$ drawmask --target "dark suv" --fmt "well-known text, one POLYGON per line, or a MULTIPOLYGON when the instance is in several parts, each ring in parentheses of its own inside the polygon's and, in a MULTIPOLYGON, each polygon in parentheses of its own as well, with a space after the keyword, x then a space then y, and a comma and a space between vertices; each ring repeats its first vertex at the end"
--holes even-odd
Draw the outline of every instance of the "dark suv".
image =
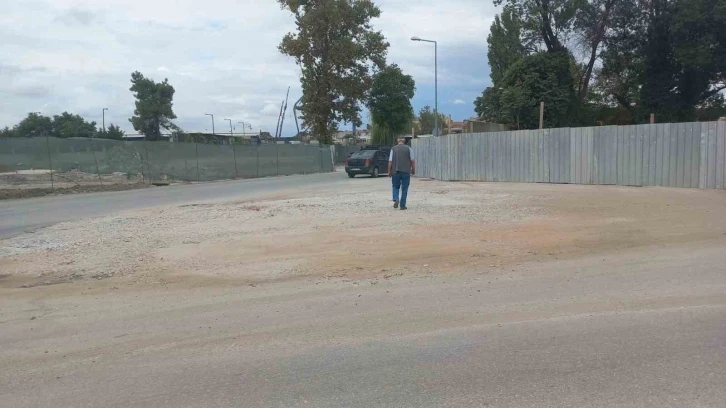
POLYGON ((387 174, 390 149, 383 149, 375 147, 367 147, 360 151, 351 154, 346 163, 345 170, 349 177, 352 178, 359 174, 367 174, 373 177, 377 177, 383 174, 387 174))

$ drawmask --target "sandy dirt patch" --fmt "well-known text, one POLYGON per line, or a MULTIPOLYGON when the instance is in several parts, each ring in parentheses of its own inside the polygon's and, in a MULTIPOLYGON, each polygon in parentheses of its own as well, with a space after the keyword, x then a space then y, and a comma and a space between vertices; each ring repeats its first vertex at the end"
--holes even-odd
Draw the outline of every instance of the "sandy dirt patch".
POLYGON ((194 278, 207 282, 230 282, 252 284, 306 277, 355 279, 469 271, 485 272, 527 262, 546 261, 652 246, 664 246, 725 238, 726 218, 721 215, 726 199, 725 192, 677 189, 558 185, 451 183, 417 180, 413 184, 408 212, 396 211, 390 205, 387 180, 352 180, 349 188, 336 194, 298 192, 263 201, 192 205, 122 213, 113 216, 60 224, 0 242, 0 269, 5 276, 0 285, 22 287, 117 278, 130 285, 159 284, 194 278))
POLYGON ((77 171, 53 172, 53 184, 50 178, 50 170, 24 170, 0 173, 0 200, 39 197, 50 195, 58 195, 110 191, 119 191, 150 187, 141 176, 120 173, 102 174, 99 180, 98 175, 77 171))

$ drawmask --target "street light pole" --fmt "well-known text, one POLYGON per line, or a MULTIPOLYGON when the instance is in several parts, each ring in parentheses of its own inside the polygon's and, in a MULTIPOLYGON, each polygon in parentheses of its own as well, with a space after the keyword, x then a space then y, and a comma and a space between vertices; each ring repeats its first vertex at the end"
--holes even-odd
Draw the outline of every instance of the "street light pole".
POLYGON ((102 118, 103 127, 103 131, 104 135, 106 134, 105 117, 105 111, 109 110, 107 109, 109 108, 103 108, 102 112, 103 120, 102 118))
POLYGON ((245 122, 241 121, 236 123, 241 124, 242 124, 243 133, 243 137, 245 136, 245 132, 246 126, 247 126, 251 129, 251 126, 248 124, 246 125, 245 122))
POLYGON ((206 116, 210 116, 212 121, 212 131, 213 135, 215 135, 214 120, 214 115, 212 114, 205 113, 206 116))
POLYGON ((431 40, 422 39, 418 37, 412 37, 411 39, 412 41, 425 42, 433 43, 435 48, 435 103, 434 110, 435 118, 434 136, 439 136, 440 130, 438 124, 438 99, 437 68, 437 41, 431 40))
POLYGON ((225 119, 223 120, 229 121, 230 129, 230 143, 232 146, 233 154, 233 158, 235 170, 235 179, 238 178, 238 173, 236 159, 236 152, 235 145, 234 136, 233 132, 232 119, 225 119))
POLYGON ((233 137, 233 132, 232 119, 224 119, 224 120, 229 122, 230 128, 230 136, 233 137))

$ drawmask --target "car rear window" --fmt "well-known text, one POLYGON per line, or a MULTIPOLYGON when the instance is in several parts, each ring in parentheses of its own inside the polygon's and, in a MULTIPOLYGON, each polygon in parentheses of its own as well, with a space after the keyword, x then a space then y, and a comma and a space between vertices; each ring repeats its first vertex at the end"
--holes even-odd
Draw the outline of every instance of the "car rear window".
POLYGON ((364 150, 366 151, 361 151, 353 153, 350 158, 372 158, 376 151, 370 150, 364 150))

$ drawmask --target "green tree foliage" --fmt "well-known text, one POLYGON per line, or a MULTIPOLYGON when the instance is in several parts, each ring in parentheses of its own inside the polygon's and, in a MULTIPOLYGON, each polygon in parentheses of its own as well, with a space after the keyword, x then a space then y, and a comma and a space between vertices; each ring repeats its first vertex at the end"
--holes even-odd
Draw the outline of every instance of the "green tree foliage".
MULTIPOLYGON (((418 118, 418 123, 416 127, 416 133, 424 135, 428 134, 432 134, 435 126, 435 121, 436 115, 430 106, 426 105, 419 111, 418 118)), ((447 131, 445 124, 447 121, 447 116, 441 113, 438 113, 438 123, 440 131, 440 135, 445 135, 447 131)))
MULTIPOLYGON (((719 108, 710 106, 708 102, 726 88, 726 14, 726 0, 495 0, 495 4, 505 6, 493 24, 488 40, 493 86, 485 90, 475 102, 475 110, 486 120, 502 122, 516 120, 517 106, 539 94, 534 88, 521 88, 525 82, 517 84, 513 90, 503 80, 516 61, 540 51, 552 53, 564 52, 570 54, 573 85, 578 103, 566 125, 605 123, 645 122, 652 111, 658 121, 681 121, 716 115, 719 108), (709 108, 709 114, 702 113, 709 108)), ((545 117, 547 121, 554 106, 546 104, 545 117)), ((560 69, 559 63, 549 67, 560 69)))
POLYGON ((578 99, 580 103, 587 103, 588 95, 594 72, 595 66, 603 47, 606 36, 613 24, 613 14, 619 11, 626 0, 579 0, 573 23, 573 31, 577 39, 576 43, 584 51, 584 59, 577 64, 578 71, 577 84, 578 99))
MULTIPOLYGON (((523 47, 511 49, 515 55, 521 53, 522 48, 529 54, 543 50, 550 52, 567 51, 576 56, 577 80, 576 85, 579 99, 582 104, 586 101, 595 66, 600 54, 606 34, 612 24, 612 16, 618 6, 625 1, 639 1, 637 0, 494 0, 495 5, 505 4, 500 20, 506 24, 508 36, 494 36, 494 43, 502 48, 501 56, 506 50, 505 45, 510 43, 516 33, 521 38, 523 47)), ((501 25, 495 19, 491 31, 493 35, 501 25)), ((496 82, 494 69, 492 79, 496 82)))
MULTIPOLYGON (((501 89, 493 86, 485 89, 481 96, 476 98, 474 102, 476 112, 480 119, 494 123, 505 123, 502 114, 502 109, 500 101, 501 99, 501 89)), ((502 80, 496 81, 501 84, 502 80)))
POLYGON ((490 33, 487 39, 488 47, 488 51, 487 55, 491 71, 490 75, 493 82, 498 83, 503 77, 509 67, 522 58, 532 52, 535 45, 523 37, 523 22, 520 15, 514 7, 510 6, 505 6, 501 14, 495 16, 495 20, 490 29, 490 33))
POLYGON ((370 130, 371 137, 372 143, 376 145, 389 146, 393 145, 395 140, 399 135, 393 133, 390 128, 373 123, 370 130))
POLYGON ((410 102, 415 92, 415 82, 411 76, 403 74, 402 70, 394 64, 384 68, 374 76, 368 104, 372 121, 376 126, 377 131, 372 134, 374 144, 389 146, 395 144, 395 137, 409 132, 413 113, 413 109, 410 102))
POLYGON ((726 19, 726 0, 653 0, 647 3, 630 0, 623 1, 613 16, 613 26, 605 40, 606 48, 602 55, 603 66, 596 83, 620 106, 631 112, 636 121, 646 121, 650 112, 655 113, 657 121, 670 121, 693 120, 700 115, 696 111, 707 105, 709 100, 726 88, 726 28, 723 23, 726 19))
POLYGON ((517 10, 517 17, 521 21, 517 24, 522 26, 522 35, 528 41, 551 52, 565 50, 564 44, 574 24, 574 19, 579 6, 584 2, 580 0, 494 0, 495 5, 505 4, 505 9, 517 10))
POLYGON ((0 130, 0 138, 8 138, 15 137, 15 135, 14 130, 6 126, 5 128, 1 129, 0 130))
POLYGON ((49 117, 36 113, 29 113, 28 116, 19 122, 13 129, 14 136, 19 137, 30 137, 53 136, 53 120, 49 117))
POLYGON ((361 125, 359 101, 364 101, 372 84, 372 71, 384 67, 388 44, 381 33, 372 29, 371 20, 380 16, 380 10, 371 0, 278 0, 282 8, 290 11, 295 17, 297 31, 284 36, 279 47, 281 53, 294 57, 302 72, 301 81, 303 92, 301 107, 301 117, 305 127, 310 127, 312 134, 322 143, 332 143, 332 129, 337 128, 337 123, 344 122, 361 125))
POLYGON ((80 116, 66 112, 61 114, 49 117, 36 113, 31 113, 11 129, 7 128, 3 132, 5 137, 42 137, 46 136, 59 138, 86 137, 88 138, 96 136, 96 122, 88 122, 80 116))
POLYGON ((118 125, 110 124, 107 129, 105 133, 103 132, 99 132, 99 137, 102 138, 117 140, 123 140, 125 133, 118 125))
POLYGON ((520 128, 537 128, 539 124, 539 111, 540 101, 544 101, 546 106, 545 125, 549 127, 561 127, 573 124, 572 118, 577 116, 577 100, 572 72, 572 58, 565 50, 557 52, 541 52, 525 57, 510 67, 502 81, 503 89, 500 94, 499 102, 500 108, 500 117, 506 123, 510 123, 520 128))
POLYGON ((134 116, 129 119, 135 130, 146 136, 147 140, 153 141, 161 139, 161 129, 170 130, 174 130, 179 129, 170 121, 177 118, 173 111, 173 98, 175 91, 172 85, 165 79, 162 83, 157 83, 151 79, 145 77, 138 71, 131 74, 131 81, 132 85, 130 89, 136 98, 134 116))
POLYGON ((64 112, 60 115, 54 115, 52 122, 52 129, 51 136, 62 138, 81 137, 90 138, 96 136, 96 122, 86 122, 80 115, 71 114, 67 112, 64 112))

